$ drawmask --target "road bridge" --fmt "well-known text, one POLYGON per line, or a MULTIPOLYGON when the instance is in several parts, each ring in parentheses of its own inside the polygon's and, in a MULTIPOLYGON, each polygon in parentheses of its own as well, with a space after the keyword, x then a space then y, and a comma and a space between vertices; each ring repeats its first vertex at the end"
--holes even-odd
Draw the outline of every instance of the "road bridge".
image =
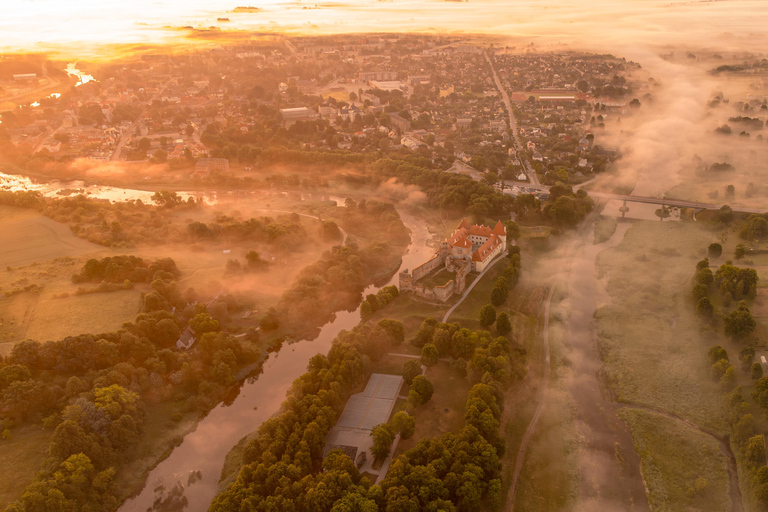
MULTIPOLYGON (((699 210, 719 210, 723 205, 664 198, 659 198, 629 195, 614 194, 608 193, 589 191, 590 197, 611 200, 615 200, 638 203, 653 204, 661 205, 670 207, 691 208, 699 210)), ((734 206, 730 208, 735 212, 762 214, 768 212, 768 209, 763 209, 734 206)))

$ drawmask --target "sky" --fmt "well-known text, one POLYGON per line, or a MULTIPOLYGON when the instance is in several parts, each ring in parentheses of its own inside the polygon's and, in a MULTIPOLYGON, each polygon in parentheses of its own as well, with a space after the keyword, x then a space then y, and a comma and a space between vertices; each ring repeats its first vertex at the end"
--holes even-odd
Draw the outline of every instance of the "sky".
POLYGON ((466 2, 449 2, 441 0, 337 0, 324 2, 267 0, 146 0, 118 1, 87 0, 0 0, 8 5, 0 18, 0 51, 23 51, 56 50, 88 57, 98 55, 104 45, 161 43, 177 34, 168 28, 181 26, 235 28, 264 31, 318 34, 366 32, 443 31, 468 33, 481 32, 517 38, 545 38, 549 41, 588 44, 673 44, 694 40, 758 48, 765 43, 764 21, 768 15, 768 2, 761 0, 682 1, 638 0, 470 0, 466 2), (240 5, 257 7, 259 12, 233 13, 233 9, 240 5), (229 22, 216 20, 229 17, 229 22))

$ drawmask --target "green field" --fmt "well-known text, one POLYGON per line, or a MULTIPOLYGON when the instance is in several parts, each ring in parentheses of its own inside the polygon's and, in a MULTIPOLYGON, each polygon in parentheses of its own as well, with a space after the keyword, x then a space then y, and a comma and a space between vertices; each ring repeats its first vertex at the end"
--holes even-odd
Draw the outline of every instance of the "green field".
POLYGON ((692 277, 697 261, 706 256, 706 248, 715 235, 706 226, 676 222, 636 222, 627 232, 625 238, 618 246, 600 253, 597 264, 598 274, 608 277, 607 290, 610 295, 610 303, 598 309, 595 316, 608 376, 620 401, 652 406, 684 416, 700 426, 712 429, 723 434, 727 432, 719 387, 709 379, 707 348, 718 342, 735 355, 739 349, 712 333, 705 338, 700 332, 700 322, 695 316, 689 298, 692 277))
POLYGON ((469 390, 471 386, 461 370, 451 367, 447 362, 440 362, 434 366, 428 368, 425 375, 432 383, 434 387, 434 393, 430 401, 425 404, 415 408, 416 429, 412 438, 400 441, 395 456, 415 446, 420 439, 437 437, 447 432, 458 432, 464 424, 464 410, 469 390))
POLYGON ((141 308, 141 292, 137 289, 103 293, 97 293, 67 297, 62 299, 55 298, 49 293, 42 293, 26 332, 26 338, 41 341, 59 340, 67 336, 89 333, 95 334, 114 331, 120 329, 124 323, 133 321, 141 308))
POLYGON ((623 408, 617 414, 630 426, 635 447, 642 460, 641 467, 651 508, 655 512, 674 512, 684 510, 695 510, 717 512, 730 511, 729 480, 726 457, 720 451, 718 442, 710 436, 693 429, 681 422, 653 412, 630 408, 623 408), (699 482, 699 490, 694 489, 699 478, 699 482))

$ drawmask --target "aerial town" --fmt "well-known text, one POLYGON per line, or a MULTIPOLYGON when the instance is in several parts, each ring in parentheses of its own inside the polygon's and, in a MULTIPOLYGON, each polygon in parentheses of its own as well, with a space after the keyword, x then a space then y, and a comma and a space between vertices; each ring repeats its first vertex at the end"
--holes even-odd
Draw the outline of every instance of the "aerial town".
MULTIPOLYGON (((400 35, 282 39, 258 44, 224 45, 208 50, 162 55, 144 55, 130 63, 91 65, 87 73, 69 67, 69 86, 20 110, 3 113, 0 135, 11 140, 31 169, 43 173, 53 163, 80 159, 96 162, 147 162, 168 165, 165 174, 144 177, 144 184, 189 181, 202 185, 220 182, 231 176, 245 176, 265 159, 265 148, 321 149, 360 154, 410 154, 429 159, 448 172, 464 174, 502 187, 505 194, 527 193, 526 184, 579 183, 602 171, 617 155, 598 143, 605 118, 627 116, 648 85, 624 78, 640 66, 607 55, 538 53, 530 49, 522 54, 506 48, 490 48, 494 68, 483 49, 452 38, 400 35), (510 123, 518 123, 519 137, 510 123)), ((21 95, 47 84, 51 77, 9 71, 0 76, 0 91, 21 95)), ((18 70, 36 69, 32 62, 18 70)))

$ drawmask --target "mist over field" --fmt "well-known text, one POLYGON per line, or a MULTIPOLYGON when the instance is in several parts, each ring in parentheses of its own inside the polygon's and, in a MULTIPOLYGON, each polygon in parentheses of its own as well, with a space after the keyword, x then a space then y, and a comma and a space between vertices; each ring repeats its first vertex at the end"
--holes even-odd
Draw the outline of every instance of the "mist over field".
POLYGON ((0 14, 0 476, 0 511, 27 512, 54 510, 204 512, 256 511, 339 512, 634 511, 767 512, 768 348, 768 2, 761 0, 338 0, 136 0, 132 2, 20 0, 0 14))

